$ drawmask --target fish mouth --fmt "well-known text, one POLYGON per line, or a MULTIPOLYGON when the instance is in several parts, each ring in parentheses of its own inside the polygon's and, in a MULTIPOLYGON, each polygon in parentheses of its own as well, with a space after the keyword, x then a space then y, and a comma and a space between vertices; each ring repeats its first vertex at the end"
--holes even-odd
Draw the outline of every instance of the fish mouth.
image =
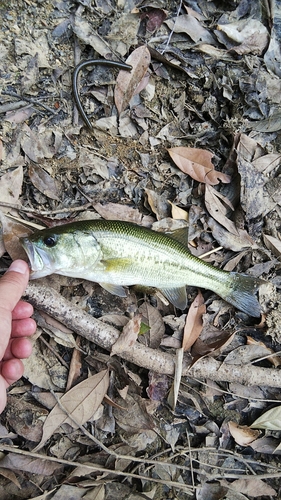
POLYGON ((42 249, 37 247, 27 238, 21 238, 20 241, 28 257, 30 263, 31 271, 30 275, 30 279, 35 279, 43 277, 51 274, 54 272, 53 269, 52 262, 49 255, 42 249))

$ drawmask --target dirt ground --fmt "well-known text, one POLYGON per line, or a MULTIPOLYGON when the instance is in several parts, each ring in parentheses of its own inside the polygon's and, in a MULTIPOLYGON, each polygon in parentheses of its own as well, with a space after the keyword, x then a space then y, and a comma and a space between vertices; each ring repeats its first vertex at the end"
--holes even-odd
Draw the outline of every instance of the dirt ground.
POLYGON ((15 258, 28 259, 18 239, 40 229, 78 220, 99 219, 129 221, 185 240, 191 254, 225 271, 249 274, 259 285, 260 317, 253 317, 254 309, 239 310, 211 291, 187 286, 187 308, 177 309, 161 291, 131 286, 125 297, 113 295, 95 282, 54 274, 30 282, 25 297, 34 305, 37 324, 32 356, 25 363, 25 376, 8 390, 8 406, 0 417, 0 500, 36 499, 57 500, 163 499, 230 500, 281 498, 280 478, 281 396, 280 386, 281 318, 280 292, 281 218, 281 77, 280 24, 281 6, 279 0, 184 0, 178 1, 94 0, 16 0, 0 1, 1 169, 0 173, 1 271, 15 258), (96 61, 74 72, 81 61, 96 61), (122 71, 110 62, 131 65, 122 71))

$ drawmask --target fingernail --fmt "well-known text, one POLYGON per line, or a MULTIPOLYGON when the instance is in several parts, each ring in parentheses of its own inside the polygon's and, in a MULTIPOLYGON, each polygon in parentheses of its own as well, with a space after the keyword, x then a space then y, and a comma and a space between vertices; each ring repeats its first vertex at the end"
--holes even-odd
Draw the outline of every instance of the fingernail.
POLYGON ((18 272, 18 273, 25 274, 27 270, 27 266, 26 262, 25 262, 21 260, 14 260, 8 269, 7 272, 11 271, 18 272))

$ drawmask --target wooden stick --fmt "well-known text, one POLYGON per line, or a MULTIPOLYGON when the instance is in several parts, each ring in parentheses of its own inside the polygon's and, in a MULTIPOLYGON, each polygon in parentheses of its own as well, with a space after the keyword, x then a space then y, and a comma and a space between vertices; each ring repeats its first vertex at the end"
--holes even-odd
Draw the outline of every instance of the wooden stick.
MULTIPOLYGON (((52 288, 43 286, 36 283, 30 283, 25 293, 25 298, 38 309, 44 311, 55 318, 69 328, 92 342, 109 351, 119 336, 119 330, 93 317, 68 301, 52 288)), ((219 382, 223 381, 239 383, 245 385, 258 385, 276 387, 281 387, 281 370, 257 367, 253 365, 232 365, 219 362, 211 357, 207 357, 200 360, 191 368, 189 368, 191 361, 189 354, 184 354, 182 375, 202 379, 210 379, 219 382)), ((136 342, 136 344, 119 354, 120 357, 141 367, 160 373, 173 376, 174 374, 175 358, 174 354, 152 349, 136 342)))

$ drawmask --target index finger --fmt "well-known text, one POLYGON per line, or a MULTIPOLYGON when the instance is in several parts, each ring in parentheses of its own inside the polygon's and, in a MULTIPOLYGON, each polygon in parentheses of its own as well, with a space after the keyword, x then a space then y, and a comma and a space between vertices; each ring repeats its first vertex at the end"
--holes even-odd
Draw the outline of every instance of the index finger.
POLYGON ((21 260, 15 260, 11 265, 4 275, 0 280, 0 299, 1 309, 5 309, 10 312, 12 312, 14 308, 19 301, 25 290, 27 286, 29 278, 29 269, 28 265, 25 261, 21 260))

